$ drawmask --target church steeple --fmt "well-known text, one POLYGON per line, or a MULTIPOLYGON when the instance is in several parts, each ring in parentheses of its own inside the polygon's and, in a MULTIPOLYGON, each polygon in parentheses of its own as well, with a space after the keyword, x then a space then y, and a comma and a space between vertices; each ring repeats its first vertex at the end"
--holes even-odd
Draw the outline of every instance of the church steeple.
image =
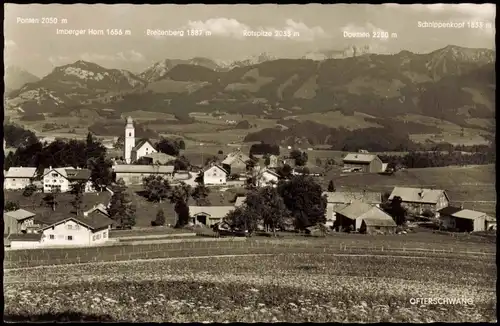
POLYGON ((135 130, 132 117, 129 116, 127 119, 127 123, 125 127, 124 148, 124 158, 127 164, 131 164, 132 150, 135 146, 135 130))

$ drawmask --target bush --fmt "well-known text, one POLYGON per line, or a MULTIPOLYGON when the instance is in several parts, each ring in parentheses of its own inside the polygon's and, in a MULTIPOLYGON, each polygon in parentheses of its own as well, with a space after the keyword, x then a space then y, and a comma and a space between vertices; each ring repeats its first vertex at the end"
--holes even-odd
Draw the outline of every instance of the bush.
POLYGON ((422 216, 430 218, 435 217, 435 214, 430 210, 425 210, 422 214, 422 216))

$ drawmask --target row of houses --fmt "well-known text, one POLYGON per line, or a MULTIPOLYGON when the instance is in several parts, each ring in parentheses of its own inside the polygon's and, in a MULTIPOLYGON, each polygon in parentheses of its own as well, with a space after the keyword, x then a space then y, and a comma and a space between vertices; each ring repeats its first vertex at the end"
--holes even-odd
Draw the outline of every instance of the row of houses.
MULTIPOLYGON (((394 233, 396 229, 396 224, 391 216, 380 207, 382 203, 382 194, 378 192, 365 192, 323 192, 327 199, 326 226, 340 231, 346 230, 372 234, 377 233, 394 233)), ((432 212, 435 218, 440 220, 441 226, 445 229, 466 232, 491 230, 496 228, 496 219, 485 213, 466 209, 449 206, 449 198, 444 190, 422 189, 415 188, 395 187, 390 196, 389 201, 397 196, 402 198, 402 206, 407 209, 409 213, 419 215, 426 211, 432 212)), ((210 227, 222 221, 225 216, 236 207, 240 207, 245 204, 246 197, 242 196, 236 198, 234 206, 191 206, 190 211, 192 218, 192 224, 204 225, 210 227)))
POLYGON ((22 190, 31 184, 35 184, 45 192, 51 192, 56 188, 61 192, 66 192, 70 191, 73 184, 77 182, 85 182, 85 192, 94 192, 95 190, 90 179, 91 175, 90 170, 70 167, 53 168, 51 167, 44 169, 40 177, 37 176, 37 168, 33 167, 11 167, 8 171, 4 171, 4 190, 22 190))
POLYGON ((111 218, 110 220, 106 205, 100 204, 78 216, 54 213, 48 216, 38 216, 33 213, 23 209, 9 212, 4 212, 4 236, 5 244, 9 245, 13 249, 30 249, 46 247, 75 247, 99 245, 108 241, 109 237, 109 232, 115 223, 111 218))

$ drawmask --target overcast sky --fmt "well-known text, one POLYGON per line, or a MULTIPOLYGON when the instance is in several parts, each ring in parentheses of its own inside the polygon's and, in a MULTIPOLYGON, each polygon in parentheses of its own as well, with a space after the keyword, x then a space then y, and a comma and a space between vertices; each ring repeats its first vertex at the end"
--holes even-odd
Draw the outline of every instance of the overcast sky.
POLYGON ((46 5, 30 4, 26 5, 6 4, 4 25, 5 45, 4 55, 7 65, 17 65, 41 77, 50 72, 54 67, 74 62, 81 59, 94 62, 108 68, 130 69, 135 72, 142 71, 153 63, 165 59, 185 59, 200 57, 229 61, 241 59, 264 52, 280 57, 299 57, 308 52, 326 49, 342 49, 350 45, 369 45, 376 53, 396 53, 404 49, 421 53, 430 52, 450 44, 467 47, 494 48, 494 37, 495 5, 490 4, 480 5, 471 4, 403 5, 390 4, 384 5, 200 5, 98 5, 76 4, 66 5, 56 4, 46 5), (129 30, 131 35, 116 36, 66 35, 56 35, 56 29, 85 30, 90 29, 116 29, 129 30), (418 27, 418 21, 465 23, 469 21, 493 24, 493 28, 445 28, 439 29, 418 27), (357 32, 370 32, 384 31, 396 37, 385 40, 378 39, 344 38, 344 31, 357 32), (294 37, 258 37, 244 36, 244 31, 290 31, 294 37), (158 37, 146 35, 147 30, 185 30, 184 36, 168 36, 158 37), (27 18, 57 17, 58 24, 29 24, 27 18), (211 36, 186 36, 188 28, 211 32, 211 36))

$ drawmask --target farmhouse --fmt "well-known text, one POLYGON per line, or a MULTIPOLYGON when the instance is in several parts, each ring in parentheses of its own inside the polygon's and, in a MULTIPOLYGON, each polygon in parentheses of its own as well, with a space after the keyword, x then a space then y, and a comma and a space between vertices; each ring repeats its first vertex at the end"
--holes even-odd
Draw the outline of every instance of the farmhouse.
POLYGON ((274 187, 276 187, 278 182, 279 176, 277 173, 269 169, 260 167, 261 166, 256 166, 254 169, 255 181, 255 185, 258 187, 264 187, 272 185, 274 187))
POLYGON ((47 169, 45 169, 42 176, 43 180, 43 192, 48 193, 53 192, 56 188, 61 192, 67 192, 71 190, 71 186, 75 183, 80 182, 85 182, 85 192, 93 192, 95 191, 90 178, 91 173, 88 169, 84 169, 76 168, 78 169, 62 167, 64 168, 54 168, 50 167, 47 169))
POLYGON ((23 209, 19 209, 17 210, 8 212, 4 212, 4 234, 15 234, 22 233, 33 232, 32 228, 34 225, 34 218, 36 214, 23 209))
POLYGON ((365 203, 359 201, 355 201, 337 213, 338 217, 337 216, 336 226, 341 230, 354 230, 365 233, 376 233, 380 232, 389 233, 394 233, 396 225, 391 216, 378 207, 365 203))
POLYGON ((394 197, 399 196, 402 200, 402 206, 410 213, 419 215, 427 211, 431 212, 435 214, 441 209, 449 205, 449 198, 444 190, 431 189, 415 188, 395 187, 392 192, 389 198, 392 201, 394 197))
POLYGON ((151 175, 159 175, 163 177, 168 179, 172 179, 174 174, 174 166, 154 165, 126 165, 123 164, 119 165, 114 165, 112 168, 115 174, 115 180, 123 179, 126 185, 141 185, 143 182, 143 178, 147 177, 151 175))
POLYGON ((207 185, 221 185, 226 184, 227 178, 228 173, 224 168, 217 165, 214 165, 209 167, 203 172, 203 176, 204 184, 207 185))
POLYGON ((363 172, 370 173, 376 173, 383 172, 383 163, 377 155, 371 154, 351 153, 346 155, 343 159, 344 166, 343 164, 344 169, 358 169, 363 172))
POLYGON ((192 223, 196 225, 204 225, 210 227, 218 223, 222 222, 224 217, 231 211, 236 208, 233 206, 190 206, 189 210, 192 217, 192 223))
POLYGON ((27 186, 33 182, 36 176, 36 172, 37 168, 31 167, 11 167, 5 174, 4 185, 4 189, 9 190, 19 190, 23 189, 27 186))
POLYGON ((461 232, 472 232, 492 230, 496 229, 496 219, 490 216, 485 213, 466 209, 457 209, 448 207, 439 211, 441 220, 445 229, 461 232))
POLYGON ((247 163, 250 159, 250 158, 239 150, 236 151, 231 153, 227 155, 227 157, 221 162, 222 166, 228 173, 229 174, 241 174, 245 172, 246 172, 247 163))
POLYGON ((41 246, 85 246, 101 244, 107 241, 109 231, 114 221, 102 215, 95 214, 91 214, 84 217, 69 217, 47 226, 43 227, 41 231, 43 234, 41 242, 41 246))
POLYGON ((357 201, 365 203, 374 206, 379 207, 382 202, 382 197, 381 193, 377 192, 363 192, 322 192, 327 198, 327 209, 326 213, 327 225, 333 225, 336 219, 336 213, 341 210, 347 207, 351 202, 357 201))
POLYGON ((155 152, 150 154, 142 156, 142 158, 146 160, 150 164, 161 164, 163 165, 173 161, 177 158, 176 157, 163 153, 162 153, 155 152))

